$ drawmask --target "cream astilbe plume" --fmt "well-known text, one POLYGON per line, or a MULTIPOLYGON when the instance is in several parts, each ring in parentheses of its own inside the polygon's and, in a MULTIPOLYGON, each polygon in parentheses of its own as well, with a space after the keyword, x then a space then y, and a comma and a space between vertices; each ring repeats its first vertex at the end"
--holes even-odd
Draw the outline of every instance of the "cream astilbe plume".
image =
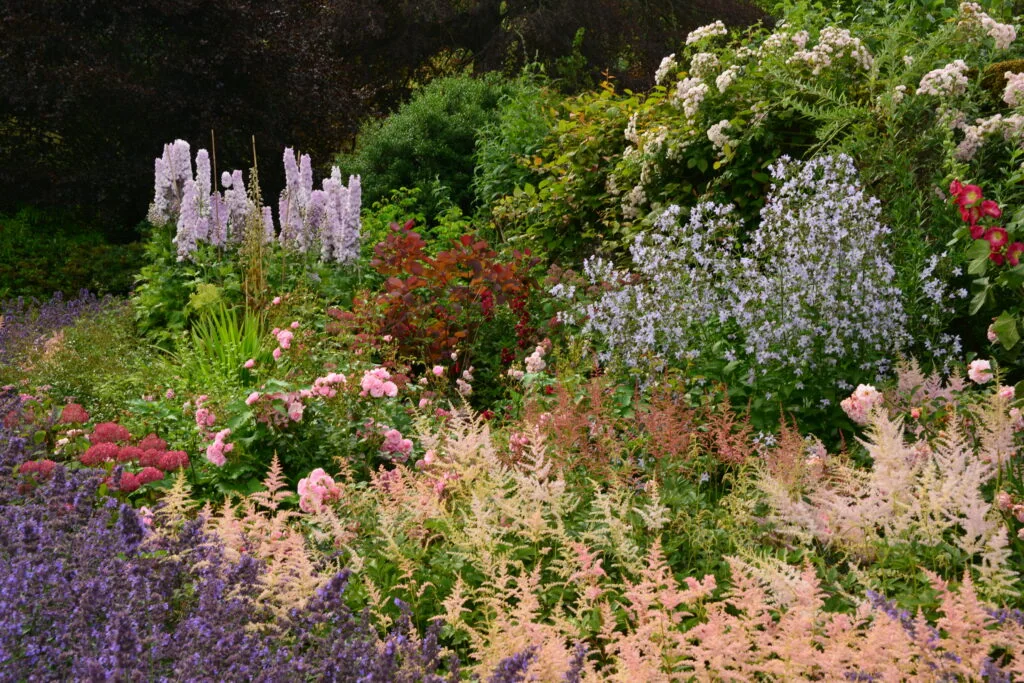
POLYGON ((758 486, 771 509, 769 518, 780 532, 804 541, 809 538, 841 548, 863 559, 871 559, 876 548, 911 543, 934 545, 948 540, 967 554, 982 559, 976 567, 979 592, 990 598, 1010 592, 1017 577, 1008 565, 1007 531, 998 513, 985 499, 982 489, 998 472, 1002 463, 1013 454, 1012 426, 1006 415, 1005 399, 992 395, 992 403, 981 412, 980 448, 965 434, 964 421, 954 411, 941 437, 933 445, 922 439, 907 442, 901 421, 876 410, 863 444, 872 460, 872 468, 865 470, 837 460, 829 463, 827 478, 806 479, 800 497, 794 497, 768 466, 761 469, 758 486))

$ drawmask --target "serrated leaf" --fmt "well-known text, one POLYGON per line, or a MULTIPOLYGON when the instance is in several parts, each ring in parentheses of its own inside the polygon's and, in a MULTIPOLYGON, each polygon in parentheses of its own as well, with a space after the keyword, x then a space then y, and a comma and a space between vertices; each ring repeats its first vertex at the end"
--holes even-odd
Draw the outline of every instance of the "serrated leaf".
POLYGON ((993 330, 998 338, 999 342, 1005 349, 1010 350, 1019 342, 1020 336, 1018 331, 1016 318, 1007 311, 1004 311, 996 320, 993 325, 993 330))

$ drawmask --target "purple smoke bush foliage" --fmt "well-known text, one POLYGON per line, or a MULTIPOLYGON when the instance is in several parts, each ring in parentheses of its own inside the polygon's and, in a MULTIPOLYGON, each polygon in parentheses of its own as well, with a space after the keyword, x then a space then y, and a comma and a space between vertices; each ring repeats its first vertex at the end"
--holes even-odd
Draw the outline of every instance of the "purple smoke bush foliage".
MULTIPOLYGON (((48 480, 32 484, 13 472, 18 464, 42 455, 32 451, 26 438, 0 427, 0 670, 6 680, 133 680, 398 681, 438 683, 459 678, 457 661, 441 676, 437 623, 422 639, 415 637, 407 611, 382 643, 364 616, 354 615, 342 599, 349 573, 339 572, 301 609, 276 623, 254 606, 264 566, 249 556, 229 562, 220 545, 205 533, 199 520, 186 523, 176 533, 156 536, 131 506, 100 494, 102 475, 90 470, 69 471, 58 465, 48 480)), ((18 411, 18 395, 11 391, 0 394, 0 415, 18 411)), ((114 471, 114 489, 121 473, 114 471)))
POLYGON ((12 363, 18 354, 27 348, 40 345, 63 328, 71 325, 82 316, 98 313, 111 303, 111 297, 100 298, 83 289, 74 299, 65 299, 63 293, 57 292, 48 302, 41 302, 35 299, 16 298, 0 302, 0 364, 12 363))
MULTIPOLYGON (((618 273, 605 261, 594 257, 585 263, 585 272, 593 283, 620 283, 595 302, 576 312, 586 314, 585 329, 608 342, 604 360, 619 359, 628 367, 662 368, 667 359, 696 359, 714 352, 713 362, 747 359, 750 383, 761 373, 779 372, 799 382, 810 377, 843 377, 837 366, 880 375, 887 369, 890 358, 909 343, 901 291, 892 282, 896 273, 885 252, 886 227, 879 222, 879 201, 865 195, 852 159, 841 154, 799 163, 784 157, 771 169, 775 182, 757 226, 744 239, 732 205, 698 204, 683 223, 679 206, 671 206, 657 219, 652 232, 638 236, 632 247, 633 274, 618 273)), ((571 297, 572 293, 559 290, 552 293, 571 297)))

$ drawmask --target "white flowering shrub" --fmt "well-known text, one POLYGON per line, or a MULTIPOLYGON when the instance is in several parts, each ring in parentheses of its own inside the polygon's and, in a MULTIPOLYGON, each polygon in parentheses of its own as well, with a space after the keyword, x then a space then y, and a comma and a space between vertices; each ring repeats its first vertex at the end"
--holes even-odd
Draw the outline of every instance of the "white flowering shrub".
POLYGON ((775 182, 757 226, 740 242, 742 231, 733 206, 699 203, 682 222, 680 208, 672 206, 659 217, 650 233, 637 237, 631 249, 632 274, 615 272, 605 260, 591 259, 584 268, 592 283, 620 283, 584 308, 584 330, 605 341, 605 361, 619 361, 629 368, 658 371, 679 360, 708 365, 739 362, 748 367, 747 379, 770 392, 777 385, 811 385, 809 393, 821 397, 846 388, 853 377, 875 377, 886 371, 890 359, 908 344, 902 292, 892 284, 895 272, 887 251, 888 228, 879 223, 879 201, 866 195, 850 157, 824 156, 805 163, 783 158, 770 169, 775 182))

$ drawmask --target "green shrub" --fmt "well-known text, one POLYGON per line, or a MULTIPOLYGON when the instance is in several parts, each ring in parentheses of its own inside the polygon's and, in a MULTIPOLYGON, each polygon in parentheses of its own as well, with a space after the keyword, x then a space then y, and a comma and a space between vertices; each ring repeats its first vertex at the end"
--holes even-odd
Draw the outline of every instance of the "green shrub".
POLYGON ((496 119, 499 105, 505 97, 513 96, 523 87, 519 82, 506 80, 494 75, 477 78, 466 75, 433 80, 388 118, 368 124, 362 129, 356 153, 339 158, 344 174, 361 174, 364 206, 384 199, 391 190, 402 187, 433 188, 429 196, 424 196, 424 213, 432 219, 447 200, 467 213, 471 210, 474 198, 472 187, 474 163, 473 158, 478 132, 496 119))
POLYGON ((142 264, 142 247, 139 243, 109 244, 97 229, 79 222, 69 212, 45 211, 25 207, 15 215, 0 215, 0 299, 15 296, 49 298, 56 290, 71 294, 86 288, 97 294, 125 295, 131 290, 134 274, 142 264))

